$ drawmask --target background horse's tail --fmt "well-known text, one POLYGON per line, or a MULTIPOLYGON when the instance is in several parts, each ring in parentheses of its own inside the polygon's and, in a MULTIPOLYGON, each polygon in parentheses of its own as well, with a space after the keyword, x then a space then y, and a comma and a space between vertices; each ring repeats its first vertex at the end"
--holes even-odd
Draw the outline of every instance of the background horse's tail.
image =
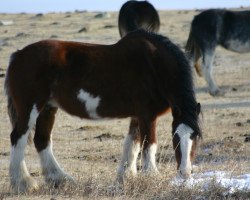
POLYGON ((191 28, 188 39, 185 49, 186 53, 188 58, 194 66, 198 75, 202 77, 201 64, 199 60, 200 59, 202 55, 201 54, 201 50, 194 37, 192 27, 191 28))
MULTIPOLYGON (((13 100, 10 93, 9 88, 9 83, 8 70, 9 70, 8 68, 6 75, 5 84, 4 82, 5 91, 7 98, 7 102, 8 114, 10 119, 11 125, 12 123, 12 128, 14 128, 17 122, 17 113, 13 103, 13 100)), ((10 61, 9 68, 15 56, 15 54, 14 52, 11 56, 10 61)))

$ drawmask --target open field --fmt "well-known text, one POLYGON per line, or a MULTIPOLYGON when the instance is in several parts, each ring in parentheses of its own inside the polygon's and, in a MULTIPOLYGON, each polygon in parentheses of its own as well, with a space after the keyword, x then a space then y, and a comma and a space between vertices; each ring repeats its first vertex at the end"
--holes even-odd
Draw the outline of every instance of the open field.
MULTIPOLYGON (((116 169, 121 158, 123 139, 128 130, 129 119, 122 119, 98 122, 83 120, 70 116, 61 111, 58 112, 53 131, 54 149, 54 154, 63 168, 76 179, 77 186, 67 186, 57 189, 46 186, 41 175, 40 164, 33 144, 26 148, 26 160, 29 170, 41 186, 39 190, 28 195, 16 195, 9 188, 9 181, 8 172, 10 145, 9 136, 11 130, 6 107, 6 100, 3 87, 4 77, 11 53, 33 42, 44 39, 52 39, 69 40, 107 44, 115 43, 119 38, 117 23, 117 13, 107 13, 100 17, 95 16, 99 13, 81 12, 77 11, 72 13, 28 14, 0 14, 0 21, 13 21, 13 25, 0 25, 0 168, 0 199, 57 199, 172 199, 250 199, 250 191, 242 190, 228 194, 228 188, 218 187, 216 183, 211 183, 207 189, 203 188, 202 184, 193 187, 177 186, 171 182, 176 174, 176 166, 171 138, 171 122, 172 118, 170 114, 159 118, 157 127, 159 145, 157 157, 160 174, 152 177, 141 174, 136 178, 128 177, 123 190, 114 191, 111 187, 116 177, 116 169)), ((219 47, 216 51, 214 72, 218 85, 227 92, 223 97, 211 97, 206 91, 205 80, 194 75, 195 79, 197 98, 203 108, 202 125, 204 138, 199 147, 197 154, 195 172, 200 173, 211 171, 227 171, 231 177, 250 173, 250 54, 239 54, 227 51, 219 47)), ((160 33, 167 36, 183 49, 187 39, 192 18, 199 11, 160 11, 161 24, 160 33)))

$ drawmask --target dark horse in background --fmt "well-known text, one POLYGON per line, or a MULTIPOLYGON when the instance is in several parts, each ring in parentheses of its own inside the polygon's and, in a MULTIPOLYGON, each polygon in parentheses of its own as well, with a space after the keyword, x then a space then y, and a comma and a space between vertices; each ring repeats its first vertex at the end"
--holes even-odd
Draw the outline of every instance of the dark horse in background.
POLYGON ((211 9, 203 12, 194 17, 192 23, 190 32, 186 47, 186 51, 189 58, 194 65, 198 74, 204 76, 206 81, 208 85, 210 94, 214 96, 224 94, 224 92, 219 89, 214 80, 212 72, 213 68, 212 64, 214 59, 216 45, 220 45, 225 48, 232 51, 242 53, 250 51, 250 11, 233 11, 218 9, 211 9), (201 68, 198 61, 201 56, 202 58, 201 68))
POLYGON ((132 0, 125 3, 121 8, 119 12, 118 24, 120 36, 123 37, 129 32, 133 31, 140 28, 153 32, 158 32, 160 27, 160 21, 158 13, 156 9, 147 1, 136 1, 132 0))
POLYGON ((5 85, 8 101, 9 114, 13 129, 11 133, 10 175, 11 187, 18 191, 26 191, 38 188, 37 183, 33 180, 28 171, 24 159, 24 150, 31 130, 35 127, 34 143, 40 158, 43 174, 47 182, 56 185, 66 180, 73 179, 63 171, 53 155, 51 132, 58 107, 74 116, 93 120, 131 117, 129 132, 124 143, 123 154, 118 172, 117 180, 121 183, 126 169, 136 175, 137 170, 136 161, 141 148, 143 152, 143 171, 157 171, 155 156, 157 148, 156 125, 157 117, 171 110, 173 117, 172 129, 173 139, 173 145, 177 162, 177 168, 180 175, 185 178, 190 175, 192 168, 191 162, 194 158, 195 150, 198 139, 201 135, 198 120, 200 106, 196 101, 192 78, 192 70, 183 52, 175 45, 165 37, 142 30, 138 30, 130 33, 115 44, 111 45, 103 45, 63 41, 45 40, 30 45, 12 54, 6 78, 5 85))

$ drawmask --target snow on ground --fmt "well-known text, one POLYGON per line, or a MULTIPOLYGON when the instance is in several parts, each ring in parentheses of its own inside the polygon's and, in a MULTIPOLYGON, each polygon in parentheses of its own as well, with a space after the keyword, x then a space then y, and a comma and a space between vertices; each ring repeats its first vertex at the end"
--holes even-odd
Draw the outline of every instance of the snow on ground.
POLYGON ((184 186, 191 188, 197 186, 203 190, 207 190, 212 186, 217 186, 223 188, 230 194, 237 192, 237 191, 250 192, 250 174, 245 174, 237 176, 232 176, 231 172, 221 171, 208 171, 210 172, 200 173, 194 173, 190 178, 186 180, 176 177, 172 182, 173 185, 184 186))

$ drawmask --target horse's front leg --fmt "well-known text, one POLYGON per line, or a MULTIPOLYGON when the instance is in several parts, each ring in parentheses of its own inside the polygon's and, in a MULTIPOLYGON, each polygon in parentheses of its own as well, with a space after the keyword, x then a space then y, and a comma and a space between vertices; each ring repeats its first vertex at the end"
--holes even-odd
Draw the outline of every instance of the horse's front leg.
POLYGON ((137 171, 137 158, 140 151, 140 133, 138 124, 138 120, 134 118, 132 118, 130 123, 129 132, 126 138, 125 139, 123 150, 123 153, 119 168, 118 169, 117 180, 119 183, 123 183, 124 175, 126 170, 133 175, 136 175, 137 171))
POLYGON ((37 120, 36 129, 34 140, 35 146, 39 154, 42 168, 42 172, 45 177, 45 181, 52 185, 56 187, 63 183, 67 181, 72 181, 73 183, 73 178, 65 173, 61 168, 57 161, 56 160, 53 154, 52 145, 51 131, 54 123, 55 114, 58 108, 54 108, 47 105, 42 111, 39 116, 37 120))

